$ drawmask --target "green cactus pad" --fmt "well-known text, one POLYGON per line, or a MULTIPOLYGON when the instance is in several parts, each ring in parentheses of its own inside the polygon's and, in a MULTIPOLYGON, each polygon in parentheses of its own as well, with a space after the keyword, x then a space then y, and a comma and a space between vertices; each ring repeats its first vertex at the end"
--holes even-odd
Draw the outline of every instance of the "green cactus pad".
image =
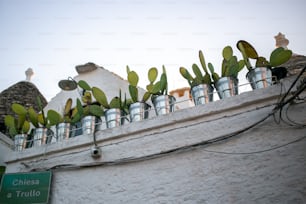
POLYGON ((143 102, 147 101, 149 99, 151 95, 151 93, 150 92, 146 92, 143 96, 142 101, 143 102))
POLYGON ((92 90, 93 95, 99 104, 101 104, 103 107, 108 108, 109 108, 109 106, 106 95, 105 94, 101 89, 97 87, 93 87, 92 90))
POLYGON ((11 107, 12 107, 12 109, 16 114, 21 115, 26 115, 27 113, 27 111, 25 107, 17 103, 13 103, 11 107))
POLYGON ((292 51, 290 50, 286 50, 282 47, 279 47, 272 51, 271 55, 270 56, 270 63, 271 67, 275 67, 280 65, 286 62, 290 59, 292 55, 292 51))
POLYGON ((154 85, 153 85, 151 90, 149 91, 153 94, 158 94, 161 89, 161 81, 156 82, 154 85))
POLYGON ((91 90, 91 88, 87 82, 83 80, 80 80, 78 83, 79 86, 83 89, 89 91, 91 90))
POLYGON ((50 126, 56 125, 63 121, 63 120, 60 114, 54 110, 50 110, 52 109, 48 110, 47 115, 47 117, 50 123, 50 126))
POLYGON ((192 69, 197 79, 202 81, 203 80, 203 76, 199 68, 196 64, 193 64, 192 67, 192 69))
POLYGON ((270 67, 270 63, 265 59, 267 58, 262 57, 258 57, 258 59, 256 61, 256 65, 254 66, 259 67, 270 67))
POLYGON ((202 51, 200 49, 199 54, 200 62, 203 69, 206 74, 208 73, 208 71, 206 65, 205 59, 202 51))
POLYGON ((90 105, 89 108, 90 115, 91 114, 95 116, 100 117, 104 114, 104 112, 101 106, 97 105, 90 105))
POLYGON ((30 128, 30 123, 27 121, 25 121, 22 128, 22 132, 23 134, 27 134, 29 132, 30 128))
POLYGON ((38 121, 37 117, 38 119, 38 114, 36 112, 33 108, 34 107, 30 107, 28 110, 29 116, 29 118, 32 124, 37 128, 39 127, 38 121))
POLYGON ((110 102, 109 107, 112 108, 119 108, 120 110, 121 102, 121 101, 119 97, 114 97, 110 102))
POLYGON ((128 74, 128 82, 133 86, 137 87, 138 82, 139 80, 139 78, 136 72, 134 71, 130 71, 128 74))
POLYGON ((230 59, 233 55, 233 51, 231 46, 228 46, 224 47, 224 48, 222 52, 222 55, 224 59, 229 60, 230 60, 230 59))
POLYGON ((258 55, 255 49, 251 44, 246 41, 242 40, 239 40, 237 43, 237 47, 242 53, 244 55, 249 58, 253 59, 257 59, 258 57, 258 55))
POLYGON ((64 110, 64 116, 65 116, 69 115, 72 105, 72 99, 70 98, 68 98, 65 105, 64 110))
POLYGON ((149 69, 148 74, 148 78, 150 83, 154 83, 155 79, 156 80, 158 73, 158 72, 157 68, 153 67, 149 69))
POLYGON ((14 117, 10 115, 6 115, 4 119, 5 125, 10 128, 15 127, 15 118, 14 117))
POLYGON ((162 94, 167 94, 167 77, 165 72, 163 73, 162 74, 160 80, 160 90, 162 94))
POLYGON ((131 97, 133 101, 133 102, 137 102, 138 100, 138 91, 137 87, 133 86, 134 85, 129 85, 129 92, 131 97))

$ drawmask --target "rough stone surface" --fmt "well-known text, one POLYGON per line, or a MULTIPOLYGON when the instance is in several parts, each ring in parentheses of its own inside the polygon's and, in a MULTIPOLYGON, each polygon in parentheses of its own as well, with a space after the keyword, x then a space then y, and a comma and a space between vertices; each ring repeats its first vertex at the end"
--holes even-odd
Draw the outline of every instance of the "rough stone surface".
POLYGON ((78 65, 74 68, 76 68, 76 70, 79 74, 93 71, 93 70, 97 69, 97 65, 93 63, 89 62, 83 65, 78 65))
POLYGON ((0 131, 4 133, 6 133, 6 129, 4 123, 4 119, 5 115, 9 115, 7 114, 13 115, 13 111, 11 109, 11 104, 14 103, 18 103, 26 107, 30 107, 31 106, 37 111, 39 110, 36 99, 38 95, 41 99, 43 107, 46 106, 47 102, 45 98, 41 93, 37 87, 32 83, 27 81, 21 81, 4 90, 0 93, 0 131))
MULTIPOLYGON (((294 54, 293 55, 289 61, 281 65, 281 66, 286 67, 288 71, 288 75, 296 75, 300 73, 302 69, 306 66, 306 56, 294 54)), ((305 73, 304 76, 306 76, 305 73)))

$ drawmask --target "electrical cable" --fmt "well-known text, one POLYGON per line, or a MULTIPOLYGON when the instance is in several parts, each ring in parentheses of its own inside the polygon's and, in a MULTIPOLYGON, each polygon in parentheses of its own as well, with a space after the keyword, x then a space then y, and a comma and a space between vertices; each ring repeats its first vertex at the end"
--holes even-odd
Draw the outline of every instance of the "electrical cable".
POLYGON ((289 107, 293 101, 294 100, 299 96, 299 94, 303 92, 306 88, 306 84, 303 84, 305 85, 299 87, 298 89, 287 101, 283 102, 283 104, 280 109, 279 111, 281 112, 283 111, 283 107, 287 104, 288 104, 287 109, 285 113, 286 117, 287 117, 288 121, 292 122, 292 124, 289 123, 282 118, 281 118, 283 122, 287 123, 289 125, 295 126, 293 125, 301 126, 299 125, 305 126, 305 124, 303 125, 304 124, 299 124, 292 121, 288 116, 287 112, 289 107))
MULTIPOLYGON (((90 163, 78 165, 72 164, 64 164, 56 165, 52 167, 47 169, 43 168, 39 168, 33 169, 30 171, 62 170, 69 170, 85 168, 101 166, 106 166, 121 165, 125 164, 130 163, 140 162, 149 160, 163 157, 164 156, 168 156, 175 153, 180 153, 189 151, 204 145, 208 145, 211 143, 209 142, 202 142, 204 143, 200 143, 181 147, 161 152, 144 156, 140 157, 129 157, 116 160, 112 161, 107 161, 90 163)), ((206 149, 201 149, 206 152, 219 154, 230 155, 248 155, 259 154, 269 152, 301 141, 305 139, 306 139, 306 135, 299 138, 284 144, 274 147, 271 148, 258 151, 248 152, 228 152, 218 151, 206 149)))
MULTIPOLYGON (((281 82, 280 85, 281 88, 280 89, 279 97, 277 103, 275 104, 279 104, 281 100, 282 92, 283 94, 283 88, 285 90, 284 84, 281 82)), ((276 115, 277 114, 273 114, 274 121, 276 124, 280 124, 281 118, 280 120, 281 116, 279 116, 279 120, 277 120, 276 115)))
MULTIPOLYGON (((295 85, 305 71, 306 70, 306 66, 305 66, 298 75, 295 79, 294 81, 284 95, 278 102, 274 109, 275 114, 278 110, 279 112, 279 119, 277 122, 275 115, 274 116, 273 114, 274 120, 277 124, 280 124, 280 121, 282 121, 287 124, 291 126, 295 124, 291 124, 284 120, 282 115, 283 109, 283 107, 287 104, 291 102, 298 97, 300 93, 301 93, 305 90, 306 86, 305 79, 302 81, 301 85, 297 87, 297 91, 295 91, 291 97, 285 101, 286 97, 287 97, 291 90, 295 85)), ((282 89, 282 84, 281 86, 281 91, 282 89)))
MULTIPOLYGON (((219 117, 218 119, 214 119, 210 120, 202 121, 196 123, 190 124, 176 128, 176 130, 179 129, 183 129, 187 127, 190 127, 203 124, 204 123, 211 122, 219 120, 219 117)), ((107 144, 108 145, 97 146, 100 148, 105 148, 106 146, 113 145, 117 145, 121 143, 137 139, 140 139, 138 138, 131 138, 126 140, 113 143, 107 144)), ((144 135, 140 138, 143 138, 153 136, 157 134, 162 134, 173 130, 163 130, 165 131, 160 131, 151 133, 146 135, 144 135)), ((62 154, 61 156, 64 156, 73 155, 77 153, 84 152, 88 151, 88 149, 82 149, 84 150, 73 151, 75 152, 70 152, 66 154, 62 154)), ((236 113, 238 114, 233 114, 229 116, 232 117, 242 114, 240 113, 236 113)), ((258 108, 255 109, 247 111, 248 112, 250 112, 258 110, 258 108)), ((49 158, 54 158, 59 156, 49 156, 49 158)), ((272 105, 270 105, 262 107, 262 108, 266 108, 272 105)), ((32 162, 37 162, 37 160, 32 162)), ((245 111, 244 113, 246 113, 245 111)), ((227 115, 226 117, 228 117, 227 115)))
POLYGON ((294 125, 297 126, 301 127, 305 127, 306 126, 306 122, 305 124, 299 123, 298 123, 295 121, 294 121, 290 118, 288 113, 289 109, 292 105, 293 104, 289 104, 286 109, 285 113, 286 119, 294 125))
MULTIPOLYGON (((161 152, 140 157, 129 157, 112 161, 97 162, 78 165, 72 164, 64 164, 56 165, 52 167, 48 168, 35 168, 30 171, 53 170, 63 170, 76 169, 92 167, 101 166, 106 166, 123 164, 144 161, 157 158, 175 153, 185 152, 202 146, 212 144, 226 140, 230 138, 248 130, 254 127, 265 120, 273 114, 270 114, 265 117, 259 121, 242 130, 237 131, 229 135, 218 137, 220 138, 215 138, 211 140, 205 141, 198 143, 176 148, 161 152)), ((250 152, 226 152, 203 149, 203 151, 214 153, 234 155, 257 154, 267 152, 281 148, 300 141, 306 138, 306 136, 302 137, 282 145, 268 149, 258 151, 250 152)))
POLYGON ((65 169, 70 168, 74 169, 77 168, 81 168, 97 166, 113 165, 127 163, 133 162, 142 161, 159 157, 170 154, 171 153, 175 153, 188 150, 205 145, 212 144, 226 140, 232 137, 242 133, 256 126, 271 116, 272 114, 270 113, 262 119, 241 130, 239 130, 231 134, 212 139, 189 145, 176 148, 161 152, 153 154, 140 157, 133 158, 125 158, 113 161, 96 162, 87 164, 78 165, 68 164, 60 165, 56 165, 50 168, 44 169, 46 168, 40 169, 42 168, 35 168, 30 171, 33 171, 52 170, 64 168, 65 169))
MULTIPOLYGON (((279 103, 279 105, 282 105, 283 102, 290 92, 291 90, 294 86, 305 71, 306 70, 306 66, 305 66, 298 75, 294 81, 291 85, 287 92, 286 93, 282 98, 279 103)), ((274 107, 277 108, 278 108, 278 106, 274 107)))
POLYGON ((297 139, 282 145, 281 145, 271 148, 263 150, 250 152, 227 152, 217 151, 205 149, 202 150, 204 151, 214 153, 222 154, 235 155, 243 155, 258 154, 271 151, 282 148, 283 147, 287 146, 291 144, 296 143, 302 140, 306 139, 306 135, 304 136, 303 136, 297 139))

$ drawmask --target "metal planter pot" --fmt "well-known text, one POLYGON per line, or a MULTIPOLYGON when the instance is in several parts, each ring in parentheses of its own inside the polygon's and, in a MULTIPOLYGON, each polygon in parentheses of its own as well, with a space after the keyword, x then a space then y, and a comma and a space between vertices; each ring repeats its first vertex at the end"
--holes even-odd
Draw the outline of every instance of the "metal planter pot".
POLYGON ((125 121, 125 116, 122 110, 116 108, 112 108, 105 111, 106 127, 109 128, 117 127, 123 125, 125 121))
POLYGON ((160 95, 156 96, 152 96, 152 102, 154 106, 155 110, 157 116, 167 114, 174 111, 174 106, 176 101, 175 97, 168 95, 160 95))
POLYGON ((233 77, 222 77, 216 82, 215 86, 217 90, 220 99, 222 99, 227 98, 236 95, 238 95, 238 79, 233 77))
POLYGON ((149 111, 151 106, 148 104, 144 102, 137 102, 132 104, 131 104, 129 108, 130 117, 130 121, 132 122, 139 121, 146 119, 149 117, 149 111))
POLYGON ((56 131, 57 141, 68 140, 71 135, 71 124, 69 123, 59 123, 56 127, 56 131))
POLYGON ((271 69, 264 67, 258 67, 249 71, 246 76, 251 85, 251 86, 253 90, 256 89, 265 88, 272 85, 272 73, 271 69))
POLYGON ((14 141, 14 150, 17 151, 21 151, 26 148, 27 142, 27 134, 17 134, 16 136, 15 134, 14 141))
POLYGON ((213 86, 212 86, 208 84, 202 84, 195 86, 191 88, 191 93, 195 106, 208 103, 213 101, 213 93, 214 89, 213 86))
POLYGON ((35 146, 40 146, 46 144, 51 143, 51 142, 53 135, 53 131, 47 128, 35 128, 34 133, 32 146, 37 147, 35 146))
POLYGON ((101 119, 99 117, 93 116, 86 116, 84 117, 83 117, 81 122, 82 124, 82 134, 85 135, 93 135, 95 131, 97 131, 101 129, 101 119))

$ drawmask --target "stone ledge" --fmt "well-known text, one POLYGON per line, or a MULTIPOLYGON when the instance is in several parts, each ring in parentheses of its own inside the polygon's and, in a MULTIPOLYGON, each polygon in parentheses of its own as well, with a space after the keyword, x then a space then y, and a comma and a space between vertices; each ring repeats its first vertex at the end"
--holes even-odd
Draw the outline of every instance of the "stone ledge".
MULTIPOLYGON (((223 100, 216 101, 211 103, 186 109, 179 110, 168 115, 154 117, 150 119, 125 125, 120 127, 102 130, 97 133, 97 144, 102 147, 103 157, 97 160, 92 159, 90 155, 90 149, 93 145, 93 139, 86 136, 79 136, 59 143, 55 143, 36 148, 28 149, 22 152, 14 152, 6 157, 6 163, 12 164, 20 161, 29 163, 34 167, 48 167, 73 161, 79 163, 85 163, 91 161, 110 161, 128 156, 130 157, 141 156, 158 152, 188 144, 212 139, 223 134, 229 134, 255 122, 271 111, 274 105, 279 97, 281 89, 280 85, 275 85, 265 89, 260 89, 248 92, 223 100), (208 134, 200 137, 195 137, 191 134, 193 130, 193 126, 199 126, 200 124, 208 134), (237 120, 240 127, 227 127, 230 120, 237 120), (185 138, 175 138, 176 133, 185 136, 185 138), (228 129, 218 129, 221 124, 228 129), (252 118, 245 116, 252 114, 252 118), (136 149, 141 145, 142 149, 136 149), (162 143, 164 147, 160 149, 162 143)), ((291 78, 284 82, 287 88, 295 78, 291 78)), ((22 167, 25 171, 29 170, 23 166, 22 167)))

